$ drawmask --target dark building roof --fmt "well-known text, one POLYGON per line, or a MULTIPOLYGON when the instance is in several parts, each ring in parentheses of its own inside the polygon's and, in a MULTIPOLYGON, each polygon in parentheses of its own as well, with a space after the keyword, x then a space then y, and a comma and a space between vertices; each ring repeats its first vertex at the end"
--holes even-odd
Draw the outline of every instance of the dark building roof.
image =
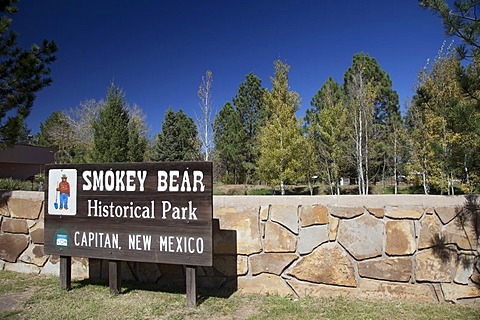
POLYGON ((0 163, 6 163, 29 164, 43 164, 54 163, 54 157, 55 149, 51 148, 34 146, 28 145, 16 145, 8 149, 0 150, 0 163))
POLYGON ((43 173, 45 168, 45 164, 54 163, 54 156, 55 150, 52 148, 40 147, 28 145, 17 145, 0 151, 0 178, 11 178, 25 180, 31 180, 36 174, 43 173))

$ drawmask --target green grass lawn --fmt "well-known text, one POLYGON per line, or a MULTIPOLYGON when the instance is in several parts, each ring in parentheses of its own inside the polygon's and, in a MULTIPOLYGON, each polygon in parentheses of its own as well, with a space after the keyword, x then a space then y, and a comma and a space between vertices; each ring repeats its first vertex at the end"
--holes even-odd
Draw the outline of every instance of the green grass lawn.
POLYGON ((237 292, 227 298, 204 296, 199 297, 200 304, 195 308, 186 307, 186 295, 182 293, 168 293, 152 285, 124 284, 121 295, 111 295, 107 283, 97 283, 87 280, 73 282, 71 291, 60 290, 58 278, 0 271, 0 319, 207 319, 211 320, 220 319, 476 319, 480 319, 480 306, 468 306, 445 304, 421 304, 398 302, 371 302, 336 298, 329 299, 305 298, 301 299, 280 297, 273 295, 244 295, 237 292))

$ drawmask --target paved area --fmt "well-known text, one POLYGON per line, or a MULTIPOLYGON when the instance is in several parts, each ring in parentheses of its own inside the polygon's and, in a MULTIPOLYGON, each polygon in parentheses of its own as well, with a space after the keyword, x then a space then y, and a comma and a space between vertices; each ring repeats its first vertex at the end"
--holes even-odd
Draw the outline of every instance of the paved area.
POLYGON ((27 291, 27 292, 18 293, 14 293, 4 294, 0 295, 0 317, 2 313, 6 313, 17 310, 22 310, 24 302, 31 296, 31 293, 27 291))

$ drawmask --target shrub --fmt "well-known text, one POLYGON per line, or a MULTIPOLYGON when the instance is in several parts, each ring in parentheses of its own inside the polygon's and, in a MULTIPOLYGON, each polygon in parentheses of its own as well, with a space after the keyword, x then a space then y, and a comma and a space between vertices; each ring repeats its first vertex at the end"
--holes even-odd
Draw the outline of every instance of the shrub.
POLYGON ((12 191, 16 190, 33 191, 37 191, 39 186, 39 182, 25 181, 9 178, 0 178, 0 190, 7 190, 12 191))

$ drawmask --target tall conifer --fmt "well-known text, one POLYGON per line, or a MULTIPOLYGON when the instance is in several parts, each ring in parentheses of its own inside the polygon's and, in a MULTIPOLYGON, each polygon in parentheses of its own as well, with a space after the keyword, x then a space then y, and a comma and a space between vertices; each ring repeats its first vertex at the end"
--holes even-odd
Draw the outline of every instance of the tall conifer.
POLYGON ((247 139, 247 134, 242 124, 239 112, 232 106, 230 102, 227 102, 217 115, 214 122, 214 135, 215 151, 220 162, 225 171, 224 182, 233 183, 237 184, 243 172, 246 156, 247 143, 245 143, 247 139))
POLYGON ((125 95, 121 89, 117 87, 112 83, 108 91, 106 103, 99 111, 98 119, 94 119, 92 126, 93 132, 94 147, 92 153, 92 161, 100 163, 117 162, 124 162, 128 161, 129 122, 129 114, 126 106, 125 95))
POLYGON ((240 85, 237 93, 233 99, 233 102, 239 115, 243 130, 246 134, 246 138, 241 143, 241 147, 245 152, 245 157, 243 166, 244 170, 245 183, 249 183, 257 178, 257 162, 259 154, 258 141, 258 135, 260 128, 263 124, 267 115, 263 97, 265 89, 261 87, 261 80, 253 73, 249 73, 240 85))
POLYGON ((181 110, 176 113, 170 107, 165 113, 162 125, 162 131, 157 135, 154 147, 152 159, 154 161, 186 161, 199 160, 200 156, 200 144, 198 137, 197 129, 192 118, 189 117, 181 110))

